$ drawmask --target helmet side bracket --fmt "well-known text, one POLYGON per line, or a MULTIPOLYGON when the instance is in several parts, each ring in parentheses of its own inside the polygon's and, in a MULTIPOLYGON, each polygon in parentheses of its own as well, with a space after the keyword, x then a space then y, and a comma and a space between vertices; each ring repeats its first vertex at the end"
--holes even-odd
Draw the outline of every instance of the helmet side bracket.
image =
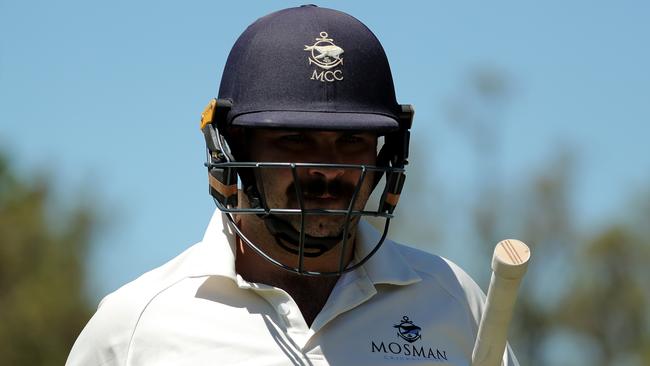
MULTIPOLYGON (((379 155, 383 154, 393 168, 404 168, 408 163, 410 139, 410 130, 415 112, 413 106, 409 104, 402 104, 398 115, 399 121, 399 130, 386 135, 386 144, 379 155)), ((379 212, 383 212, 392 213, 397 206, 406 177, 404 170, 398 171, 388 171, 386 174, 386 184, 380 200, 379 212)))
POLYGON ((216 163, 231 162, 233 158, 227 146, 219 125, 225 123, 228 113, 232 106, 231 100, 223 99, 212 99, 208 104, 201 116, 201 123, 200 127, 204 135, 207 151, 207 163, 209 183, 209 192, 218 202, 226 207, 233 207, 237 206, 237 172, 235 168, 229 167, 219 167, 215 165, 216 163))

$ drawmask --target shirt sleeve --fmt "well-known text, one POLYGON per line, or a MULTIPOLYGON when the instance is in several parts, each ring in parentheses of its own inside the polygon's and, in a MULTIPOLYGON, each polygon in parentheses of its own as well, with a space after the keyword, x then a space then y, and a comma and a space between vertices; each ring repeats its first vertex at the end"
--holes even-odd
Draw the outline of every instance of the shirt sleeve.
POLYGON ((80 334, 74 344, 66 362, 65 366, 111 366, 123 365, 128 351, 128 346, 132 327, 124 313, 120 311, 120 307, 111 294, 100 303, 97 311, 90 320, 80 334))

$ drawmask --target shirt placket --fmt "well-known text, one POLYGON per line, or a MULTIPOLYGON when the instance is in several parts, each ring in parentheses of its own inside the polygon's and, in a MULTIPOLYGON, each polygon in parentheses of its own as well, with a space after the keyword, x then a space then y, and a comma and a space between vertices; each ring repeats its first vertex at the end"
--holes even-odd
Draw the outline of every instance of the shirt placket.
POLYGON ((279 288, 267 285, 255 283, 249 283, 238 276, 238 284, 240 288, 253 290, 270 304, 275 311, 278 319, 285 330, 285 334, 295 348, 295 351, 304 356, 302 349, 313 333, 306 323, 298 306, 287 292, 279 288))

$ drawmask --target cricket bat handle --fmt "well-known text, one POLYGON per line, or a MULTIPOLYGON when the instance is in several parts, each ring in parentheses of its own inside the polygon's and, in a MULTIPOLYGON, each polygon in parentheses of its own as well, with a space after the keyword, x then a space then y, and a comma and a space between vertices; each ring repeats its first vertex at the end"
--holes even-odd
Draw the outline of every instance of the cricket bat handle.
POLYGON ((492 274, 484 310, 480 323, 472 355, 472 366, 500 366, 502 362, 507 340, 507 333, 520 283, 526 272, 530 255, 530 250, 527 245, 520 241, 509 238, 498 243, 495 248, 492 260, 492 274))

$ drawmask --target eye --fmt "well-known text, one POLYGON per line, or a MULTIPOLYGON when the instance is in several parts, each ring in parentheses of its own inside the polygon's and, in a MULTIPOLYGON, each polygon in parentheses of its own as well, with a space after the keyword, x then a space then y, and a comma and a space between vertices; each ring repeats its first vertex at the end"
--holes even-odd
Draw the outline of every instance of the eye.
POLYGON ((345 133, 338 139, 338 143, 341 144, 351 146, 355 146, 359 148, 366 147, 375 147, 377 142, 377 135, 370 133, 345 133))
POLYGON ((358 135, 354 134, 345 134, 338 140, 343 143, 354 144, 364 142, 364 138, 358 135))
POLYGON ((286 134, 282 135, 277 139, 282 143, 299 144, 305 143, 307 139, 305 135, 300 133, 294 133, 290 134, 286 134))

